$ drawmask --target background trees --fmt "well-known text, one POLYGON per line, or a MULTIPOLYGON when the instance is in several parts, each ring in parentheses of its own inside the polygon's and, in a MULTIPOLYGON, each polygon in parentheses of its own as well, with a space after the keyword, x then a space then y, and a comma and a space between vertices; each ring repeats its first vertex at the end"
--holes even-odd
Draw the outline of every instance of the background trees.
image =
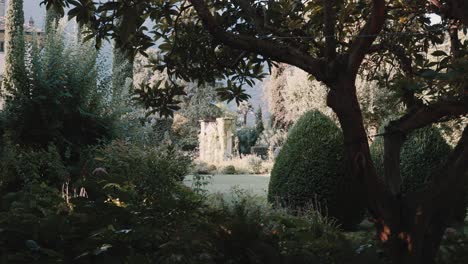
POLYGON ((22 91, 26 77, 25 66, 24 62, 25 56, 24 29, 24 23, 23 0, 17 1, 9 1, 8 3, 5 27, 5 69, 3 81, 3 93, 10 95, 15 93, 22 94, 26 94, 28 91, 22 91))

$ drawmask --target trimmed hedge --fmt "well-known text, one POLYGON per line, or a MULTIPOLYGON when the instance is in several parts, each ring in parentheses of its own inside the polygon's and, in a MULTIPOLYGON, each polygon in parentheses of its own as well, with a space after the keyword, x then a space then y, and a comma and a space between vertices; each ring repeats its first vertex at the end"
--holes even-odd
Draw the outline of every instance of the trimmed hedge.
POLYGON ((321 211, 337 221, 344 229, 350 229, 362 221, 365 210, 363 192, 359 184, 346 174, 343 145, 343 134, 333 121, 318 111, 312 111, 303 115, 291 130, 287 139, 277 158, 271 174, 268 197, 270 202, 277 202, 294 210, 312 206, 319 206, 321 211))
MULTIPOLYGON (((436 169, 440 168, 445 162, 451 152, 451 148, 442 136, 437 128, 431 127, 416 130, 411 133, 403 145, 401 150, 400 165, 401 176, 403 180, 401 188, 402 193, 406 193, 423 189, 430 180, 431 173, 436 169)), ((384 143, 383 137, 378 137, 371 146, 371 154, 378 173, 383 176, 384 170, 383 163, 384 143)))
MULTIPOLYGON (((422 190, 427 187, 431 180, 432 173, 441 168, 448 158, 452 150, 437 128, 433 127, 426 127, 415 131, 411 133, 403 145, 401 150, 400 163, 400 171, 402 179, 401 190, 402 194, 405 194, 422 190)), ((380 136, 371 146, 371 154, 378 173, 383 177, 384 173, 383 159, 384 147, 384 140, 380 136)), ((460 222, 464 221, 468 204, 468 197, 461 197, 458 206, 452 206, 454 209, 453 213, 456 220, 460 222)), ((468 186, 464 188, 468 190, 468 186)))

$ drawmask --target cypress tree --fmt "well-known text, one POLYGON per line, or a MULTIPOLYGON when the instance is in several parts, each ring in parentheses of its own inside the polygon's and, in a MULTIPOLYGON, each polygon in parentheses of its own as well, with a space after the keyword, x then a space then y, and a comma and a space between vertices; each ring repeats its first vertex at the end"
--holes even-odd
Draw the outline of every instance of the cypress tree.
MULTIPOLYGON (((127 79, 133 80, 133 60, 129 59, 130 57, 127 51, 123 49, 114 41, 113 53, 112 74, 112 105, 115 107, 121 103, 122 103, 124 90, 126 85, 127 79)), ((117 20, 115 23, 119 29, 122 24, 122 20, 117 20)))
POLYGON ((24 21, 23 0, 8 1, 7 14, 5 24, 5 67, 3 83, 3 88, 8 97, 20 94, 26 94, 27 85, 25 83, 26 79, 25 68, 25 51, 24 28, 24 21))
POLYGON ((122 100, 123 92, 127 79, 133 79, 133 62, 129 58, 128 53, 121 49, 114 43, 113 53, 112 76, 112 103, 115 104, 122 100))
POLYGON ((262 109, 260 105, 256 113, 256 126, 257 134, 260 135, 261 135, 264 130, 264 126, 263 119, 262 109))
POLYGON ((45 24, 45 31, 46 35, 50 35, 48 34, 52 32, 50 31, 55 31, 58 27, 59 22, 61 18, 61 15, 52 8, 49 8, 46 13, 45 24))

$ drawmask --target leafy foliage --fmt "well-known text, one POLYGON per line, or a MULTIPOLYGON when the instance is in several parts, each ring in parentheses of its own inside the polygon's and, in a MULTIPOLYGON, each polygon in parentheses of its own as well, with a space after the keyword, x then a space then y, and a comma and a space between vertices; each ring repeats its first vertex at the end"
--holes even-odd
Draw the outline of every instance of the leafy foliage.
MULTIPOLYGON (((440 131, 436 127, 420 129, 413 132, 405 142, 401 151, 401 175, 403 182, 400 190, 404 193, 414 192, 425 188, 430 181, 431 177, 431 173, 442 167, 451 152, 451 148, 441 135, 440 131)), ((383 137, 378 137, 371 146, 371 152, 378 172, 383 175, 383 137)))
POLYGON ((7 13, 5 21, 5 64, 4 75, 2 80, 3 84, 3 92, 10 96, 14 95, 16 93, 28 93, 25 88, 26 84, 23 82, 26 80, 25 61, 25 52, 24 29, 24 20, 23 1, 20 0, 8 2, 7 13))
POLYGON ((45 183, 52 187, 59 188, 63 182, 67 181, 69 174, 67 168, 63 163, 62 159, 57 149, 54 145, 50 145, 46 148, 37 150, 19 147, 7 142, 0 153, 0 194, 10 191, 18 190, 25 186, 41 183, 45 183))
MULTIPOLYGON (((136 96, 135 99, 141 102, 148 111, 147 115, 158 113, 162 116, 167 117, 172 116, 174 111, 179 110, 181 101, 176 98, 185 94, 184 88, 180 86, 173 86, 171 89, 167 88, 161 88, 162 81, 158 81, 153 87, 147 84, 135 89, 136 96)), ((165 86, 168 87, 168 82, 166 82, 165 86)))
MULTIPOLYGON (((457 103, 457 110, 466 114, 466 75, 463 67, 457 65, 466 65, 466 44, 451 51, 453 57, 435 62, 428 61, 429 45, 441 44, 441 35, 449 31, 452 40, 457 39, 452 30, 461 28, 450 20, 453 16, 443 16, 441 24, 433 26, 426 14, 434 12, 434 1, 428 5, 426 0, 406 1, 372 1, 373 6, 367 1, 298 1, 294 0, 264 1, 249 0, 233 1, 214 0, 166 1, 122 0, 95 4, 88 0, 42 0, 63 15, 64 8, 71 4, 70 15, 78 19, 79 23, 90 27, 88 39, 95 38, 98 47, 104 39, 113 38, 120 47, 130 50, 132 55, 138 52, 144 53, 147 48, 157 44, 163 52, 163 57, 153 65, 161 71, 167 71, 173 81, 177 78, 187 81, 213 82, 217 79, 228 79, 234 87, 226 91, 227 97, 241 98, 243 85, 250 85, 264 76, 263 65, 272 66, 273 61, 289 63, 300 67, 332 88, 328 102, 338 115, 347 138, 366 138, 363 121, 355 95, 355 78, 363 59, 372 53, 377 53, 368 68, 378 70, 380 66, 398 68, 396 72, 386 71, 381 75, 367 74, 371 77, 376 75, 385 86, 394 88, 399 98, 408 108, 407 115, 419 114, 421 109, 431 109, 430 103, 451 98, 457 103), (399 44, 409 48, 405 59, 395 64, 399 44), (148 19, 152 20, 153 29, 148 29, 144 24, 148 19), (411 64, 407 67, 400 62, 408 59, 411 64), (397 49, 386 45, 396 43, 397 49), (372 45, 375 39, 377 45, 372 45), (114 22, 121 19, 121 23, 114 22)), ((370 162, 367 144, 361 144, 356 148, 346 145, 349 154, 364 154, 364 160, 370 162)), ((375 217, 387 218, 385 211, 400 215, 397 208, 373 208, 372 212, 385 212, 375 217)), ((440 118, 434 118, 420 124, 424 126, 439 121, 440 118)), ((394 224, 398 227, 409 219, 396 219, 394 224)), ((356 174, 360 171, 355 166, 348 169, 356 174)), ((376 176, 369 163, 369 176, 376 176)), ((369 191, 370 198, 381 199, 369 191)), ((461 0, 451 0, 446 3, 461 3, 461 0)), ((434 57, 444 57, 443 53, 437 52, 434 57)), ((448 114, 442 114, 444 118, 456 118, 448 114)), ((378 184, 366 184, 370 190, 378 184)), ((368 205, 381 205, 382 200, 368 205)), ((444 13, 445 6, 435 12, 444 13)), ((170 90, 175 82, 168 82, 170 90)), ((166 102, 156 96, 156 101, 166 102)), ((453 47, 461 44, 453 41, 453 47)), ((428 217, 430 223, 435 217, 428 217)), ((398 251, 406 255, 410 252, 398 251)), ((453 186, 459 183, 450 181, 453 186)), ((427 241, 416 241, 423 244, 427 241)))
POLYGON ((256 129, 254 128, 244 127, 237 131, 237 136, 239 140, 239 149, 241 154, 250 154, 251 152, 251 147, 254 146, 258 138, 258 134, 256 129))
MULTIPOLYGON (((442 169, 445 162, 448 158, 452 150, 444 138, 443 138, 439 129, 435 127, 429 127, 414 131, 405 142, 401 150, 400 163, 400 171, 402 179, 401 190, 402 194, 407 194, 418 191, 424 190, 429 187, 432 179, 433 173, 438 172, 442 169)), ((378 173, 383 177, 383 139, 378 137, 371 146, 371 153, 378 173)), ((468 204, 468 199, 465 197, 468 189, 465 185, 464 196, 460 196, 460 202, 453 206, 454 210, 455 221, 460 222, 464 221, 468 204)))
POLYGON ((224 167, 221 172, 223 174, 232 175, 237 173, 236 170, 236 169, 233 165, 229 165, 225 167, 224 167))
MULTIPOLYGON (((174 100, 172 94, 178 94, 180 90, 176 80, 197 81, 201 84, 212 83, 217 79, 228 78, 225 89, 219 90, 219 96, 226 100, 234 100, 238 103, 245 100, 249 97, 245 92, 243 85, 254 86, 254 80, 264 78, 263 63, 265 59, 259 56, 247 53, 221 45, 210 36, 200 23, 199 19, 193 18, 194 10, 189 8, 188 4, 176 1, 156 3, 151 4, 143 1, 133 3, 126 1, 103 3, 97 7, 86 1, 82 2, 76 1, 67 2, 53 1, 42 1, 48 6, 56 9, 63 14, 63 8, 71 3, 72 7, 68 13, 71 18, 76 18, 81 25, 87 25, 90 29, 88 39, 95 38, 97 47, 101 45, 103 39, 109 36, 115 37, 116 48, 130 51, 128 56, 134 56, 139 52, 146 54, 146 49, 157 44, 162 53, 161 57, 153 62, 154 68, 161 71, 166 70, 170 81, 163 84, 162 90, 167 92, 158 94, 153 91, 160 87, 140 89, 143 96, 143 90, 151 94, 143 98, 145 103, 149 107, 161 108, 169 110, 174 110, 172 106, 163 102, 174 100), (145 18, 138 15, 145 9, 152 11, 148 15, 155 23, 153 30, 154 39, 148 36, 149 29, 144 25, 145 18), (123 15, 118 19, 119 23, 114 23, 116 16, 123 15), (156 100, 152 103, 148 103, 150 98, 156 100), (105 24, 106 28, 99 28, 105 24)), ((226 22, 233 21, 231 15, 226 22)))
POLYGON ((330 117, 332 117, 331 109, 326 104, 326 88, 316 80, 311 80, 310 76, 304 71, 289 65, 284 64, 280 64, 272 69, 271 77, 264 82, 264 90, 265 98, 268 103, 269 111, 272 116, 272 127, 282 129, 288 129, 304 114, 309 111, 316 110, 320 111, 330 117))
POLYGON ((35 42, 29 47, 25 70, 28 72, 28 82, 21 88, 28 93, 16 93, 7 101, 5 129, 13 142, 29 148, 45 148, 51 144, 55 145, 67 164, 77 162, 82 148, 88 145, 97 144, 100 140, 111 137, 112 118, 104 112, 101 91, 97 85, 96 51, 89 51, 92 46, 73 40, 70 45, 66 45, 62 28, 49 31, 46 37, 44 49, 40 51, 35 42))
POLYGON ((437 258, 437 264, 462 263, 468 261, 468 249, 467 251, 468 238, 466 234, 451 234, 443 241, 440 252, 437 258))
POLYGON ((290 132, 285 144, 281 150, 277 158, 271 174, 268 197, 269 200, 294 209, 309 207, 315 207, 323 213, 337 220, 345 228, 352 228, 363 219, 364 205, 363 197, 359 195, 359 184, 348 176, 346 172, 343 154, 343 137, 339 128, 327 117, 317 111, 311 111, 300 118, 290 132))
POLYGON ((292 216, 281 210, 274 210, 257 203, 255 198, 238 192, 229 202, 223 199, 208 200, 181 185, 177 179, 170 185, 165 179, 181 176, 179 159, 169 160, 160 153, 171 153, 164 150, 150 153, 121 142, 115 142, 96 151, 96 165, 105 165, 106 172, 89 175, 79 183, 75 183, 75 187, 86 186, 89 198, 71 196, 69 200, 64 199, 56 189, 37 182, 20 191, 3 196, 0 203, 0 250, 3 262, 28 263, 32 261, 40 263, 62 262, 91 263, 98 261, 102 263, 130 262, 151 263, 308 263, 312 260, 327 263, 346 263, 353 255, 349 244, 340 232, 324 218, 315 212, 309 212, 301 216, 292 216), (165 186, 165 191, 155 186, 165 186))
POLYGON ((108 145, 97 149, 96 156, 93 167, 105 169, 111 179, 117 184, 127 184, 131 182, 136 190, 142 195, 153 196, 164 195, 169 194, 175 184, 182 181, 184 177, 188 172, 188 169, 191 159, 171 146, 160 146, 159 148, 149 147, 146 148, 134 145, 129 142, 118 141, 114 141, 108 145))

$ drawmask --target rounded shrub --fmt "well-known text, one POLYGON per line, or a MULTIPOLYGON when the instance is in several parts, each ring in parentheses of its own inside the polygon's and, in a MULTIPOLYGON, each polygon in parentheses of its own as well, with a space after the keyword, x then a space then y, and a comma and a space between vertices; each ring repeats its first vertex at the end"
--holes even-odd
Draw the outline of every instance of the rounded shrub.
MULTIPOLYGON (((431 174, 437 169, 443 166, 451 151, 451 148, 442 136, 439 130, 433 126, 416 130, 410 134, 401 149, 400 164, 400 170, 402 179, 401 192, 406 193, 420 190, 424 188, 430 180, 431 174)), ((374 163, 379 174, 383 177, 384 169, 383 163, 384 143, 383 137, 378 137, 371 146, 371 152, 374 163)))
POLYGON ((235 166, 231 165, 227 165, 229 166, 224 167, 221 172, 223 174, 229 175, 233 175, 237 173, 235 166))
MULTIPOLYGON (((437 172, 438 169, 442 168, 452 151, 450 146, 442 136, 438 128, 434 127, 427 127, 413 131, 408 137, 401 148, 400 161, 400 171, 402 179, 401 189, 402 195, 413 192, 424 190, 430 183, 432 174, 437 172)), ((378 137, 371 146, 371 153, 378 173, 383 177, 384 175, 383 155, 384 151, 384 141, 382 137, 378 137)), ((466 214, 466 209, 468 205, 468 197, 461 197, 458 203, 454 208, 453 214, 456 221, 463 222, 466 214)), ((464 190, 468 190, 467 186, 464 190)))
POLYGON ((303 115, 291 130, 287 139, 277 158, 271 174, 268 197, 269 201, 288 207, 294 210, 312 206, 336 220, 344 229, 351 229, 363 219, 365 205, 362 188, 351 176, 346 174, 342 132, 333 121, 318 111, 312 111, 303 115))

